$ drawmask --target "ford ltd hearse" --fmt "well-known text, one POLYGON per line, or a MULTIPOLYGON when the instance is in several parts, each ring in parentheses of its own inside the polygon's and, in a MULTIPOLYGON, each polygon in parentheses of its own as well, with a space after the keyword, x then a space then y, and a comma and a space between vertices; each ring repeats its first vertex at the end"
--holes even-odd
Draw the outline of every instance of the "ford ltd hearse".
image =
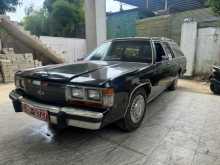
POLYGON ((51 65, 17 72, 15 76, 15 81, 16 89, 10 93, 10 97, 14 106, 15 112, 24 112, 38 119, 48 122, 50 125, 62 128, 71 126, 95 130, 99 129, 111 123, 116 123, 123 130, 128 131, 132 131, 138 128, 147 115, 148 103, 154 99, 165 90, 175 90, 177 86, 177 81, 186 71, 186 59, 176 43, 170 39, 162 38, 122 38, 107 41, 97 48, 82 61, 72 64, 67 64, 51 65))

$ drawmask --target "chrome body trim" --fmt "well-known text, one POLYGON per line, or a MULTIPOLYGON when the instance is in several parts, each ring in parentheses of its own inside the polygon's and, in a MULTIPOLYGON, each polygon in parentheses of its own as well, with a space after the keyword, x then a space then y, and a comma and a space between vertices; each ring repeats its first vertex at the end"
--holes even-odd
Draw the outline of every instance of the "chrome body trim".
MULTIPOLYGON (((88 122, 84 121, 82 121, 71 119, 67 119, 67 124, 68 126, 72 126, 82 128, 93 130, 97 130, 101 128, 101 124, 102 124, 101 122, 95 123, 88 122)), ((58 122, 57 117, 53 116, 50 116, 50 122, 53 124, 58 124, 58 122)))
POLYGON ((97 123, 93 123, 82 121, 69 119, 68 121, 67 119, 67 125, 71 126, 75 126, 76 127, 88 129, 93 130, 97 130, 101 128, 101 122, 97 123))
POLYGON ((77 85, 79 86, 71 85, 67 85, 65 90, 67 91, 65 91, 66 95, 65 93, 66 97, 66 101, 85 101, 93 103, 97 103, 102 104, 103 100, 102 89, 104 89, 104 88, 88 87, 77 85), (97 101, 89 99, 87 95, 87 91, 91 89, 92 90, 97 90, 99 92, 100 96, 100 100, 97 101), (76 98, 72 97, 72 93, 71 88, 81 88, 83 91, 83 96, 85 97, 81 98, 76 98))
POLYGON ((150 82, 149 80, 148 82, 142 83, 135 87, 129 95, 129 99, 128 104, 126 108, 126 110, 124 114, 124 116, 125 116, 128 110, 129 104, 130 106, 131 99, 135 91, 141 87, 148 84, 148 86, 149 84, 151 88, 152 86, 150 82))
POLYGON ((90 118, 101 119, 103 118, 103 114, 102 113, 89 111, 84 110, 80 109, 68 108, 64 107, 63 109, 62 107, 60 111, 64 112, 69 115, 80 116, 86 117, 90 118))
POLYGON ((36 107, 44 110, 47 111, 54 113, 59 113, 60 109, 59 107, 47 105, 35 102, 28 99, 27 99, 24 98, 20 100, 21 102, 22 103, 32 107, 36 107))
POLYGON ((50 115, 50 122, 54 124, 58 124, 58 120, 56 116, 54 116, 57 114, 61 112, 63 112, 68 115, 78 117, 82 117, 90 119, 96 119, 100 122, 92 122, 81 119, 81 120, 76 119, 72 119, 66 118, 66 122, 68 126, 72 126, 82 128, 94 130, 100 129, 102 124, 102 120, 104 116, 103 113, 99 112, 95 112, 82 109, 67 107, 63 107, 53 106, 36 102, 26 98, 20 95, 15 92, 11 92, 13 93, 10 93, 10 98, 32 107, 36 107, 42 109, 51 113, 56 114, 54 115, 50 115))

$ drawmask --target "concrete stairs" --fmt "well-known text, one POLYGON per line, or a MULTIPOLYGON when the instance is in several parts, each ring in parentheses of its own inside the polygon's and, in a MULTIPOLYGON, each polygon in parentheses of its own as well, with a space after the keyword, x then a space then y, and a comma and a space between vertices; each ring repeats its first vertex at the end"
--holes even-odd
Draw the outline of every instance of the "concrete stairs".
POLYGON ((54 50, 43 43, 42 42, 38 37, 33 35, 28 31, 26 31, 23 27, 12 21, 11 21, 9 17, 2 15, 0 15, 0 27, 1 27, 6 30, 8 34, 9 34, 21 42, 28 47, 36 52, 40 52, 39 53, 42 57, 42 58, 47 60, 47 63, 57 64, 60 63, 64 63, 64 58, 63 60, 61 54, 58 53, 54 51, 54 50))

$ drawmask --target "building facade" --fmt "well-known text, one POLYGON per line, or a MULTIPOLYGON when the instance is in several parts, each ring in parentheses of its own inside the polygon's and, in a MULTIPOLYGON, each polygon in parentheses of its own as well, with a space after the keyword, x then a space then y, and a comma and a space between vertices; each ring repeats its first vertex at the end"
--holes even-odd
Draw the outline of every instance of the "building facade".
POLYGON ((136 6, 139 8, 144 8, 155 12, 162 11, 176 12, 181 11, 191 10, 201 8, 205 7, 204 6, 204 0, 116 0, 127 4, 128 4, 136 6))
POLYGON ((150 17, 154 16, 154 14, 138 8, 136 9, 128 10, 112 13, 107 13, 107 38, 109 39, 123 37, 132 37, 136 36, 136 21, 143 18, 150 17))

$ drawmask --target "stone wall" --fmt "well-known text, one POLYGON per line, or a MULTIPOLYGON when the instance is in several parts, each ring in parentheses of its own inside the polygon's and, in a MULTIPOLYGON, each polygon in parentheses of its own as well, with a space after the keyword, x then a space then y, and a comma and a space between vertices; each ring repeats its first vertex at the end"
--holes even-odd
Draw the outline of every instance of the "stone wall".
POLYGON ((199 22, 212 18, 214 15, 210 8, 204 8, 202 9, 192 10, 169 15, 153 17, 154 18, 148 18, 137 21, 136 26, 137 35, 140 36, 154 36, 158 37, 162 36, 167 37, 174 39, 177 43, 180 43, 181 33, 181 27, 184 21, 184 19, 189 18, 193 18, 194 21, 199 22))
POLYGON ((137 33, 137 35, 143 37, 143 36, 150 37, 159 37, 161 36, 166 37, 170 37, 170 15, 164 15, 166 16, 161 16, 149 18, 137 21, 136 27, 137 33))
POLYGON ((32 53, 18 54, 15 53, 13 48, 11 48, 5 49, 4 47, 4 49, 0 51, 0 83, 5 82, 3 83, 13 82, 14 80, 14 75, 18 70, 22 70, 37 67, 42 66, 42 64, 40 61, 36 60, 34 60, 32 53))

